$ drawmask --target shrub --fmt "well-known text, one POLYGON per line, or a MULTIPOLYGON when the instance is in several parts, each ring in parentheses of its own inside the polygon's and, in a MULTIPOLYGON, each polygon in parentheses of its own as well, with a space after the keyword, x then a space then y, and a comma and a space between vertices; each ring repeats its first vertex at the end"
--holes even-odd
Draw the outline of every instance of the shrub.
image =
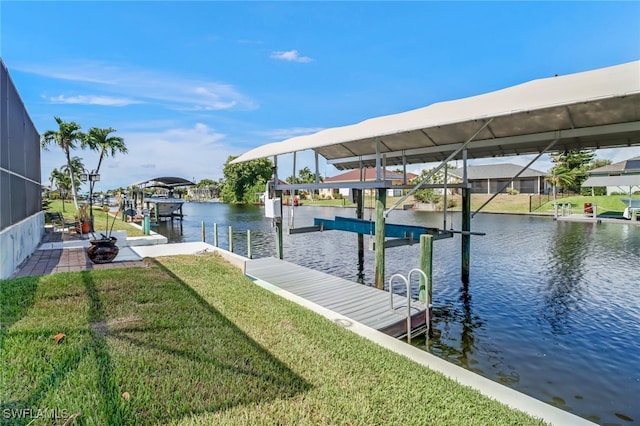
POLYGON ((506 189, 507 194, 512 195, 518 195, 519 193, 519 191, 514 188, 509 187, 509 188, 506 189))

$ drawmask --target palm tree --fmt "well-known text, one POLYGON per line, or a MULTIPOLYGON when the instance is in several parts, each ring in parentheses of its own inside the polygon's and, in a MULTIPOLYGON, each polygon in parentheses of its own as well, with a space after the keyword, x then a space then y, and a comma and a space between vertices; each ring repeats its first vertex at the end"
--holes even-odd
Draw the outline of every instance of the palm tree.
MULTIPOLYGON (((41 147, 46 150, 52 141, 63 150, 67 161, 67 170, 69 174, 70 182, 75 182, 74 169, 71 163, 71 156, 70 151, 76 148, 76 141, 80 140, 81 134, 80 132, 81 126, 74 122, 66 122, 58 117, 54 117, 59 127, 58 131, 52 130, 48 130, 43 133, 41 141, 41 147)), ((72 194, 75 207, 78 209, 77 195, 75 190, 75 186, 71 185, 72 194)))
POLYGON ((114 157, 117 152, 125 154, 128 152, 124 141, 122 137, 114 136, 109 136, 109 134, 115 132, 116 130, 112 128, 96 128, 94 127, 89 129, 88 133, 82 135, 82 146, 88 146, 91 150, 100 152, 98 164, 95 170, 95 174, 98 174, 103 160, 105 156, 109 156, 114 157))
POLYGON ((65 200, 68 192, 71 186, 70 183, 70 179, 68 175, 61 171, 56 168, 54 168, 50 176, 50 181, 53 189, 54 182, 60 197, 62 201, 62 211, 65 212, 65 200))
MULTIPOLYGON (((73 171, 74 180, 73 183, 73 189, 77 195, 79 191, 80 185, 81 185, 80 174, 85 171, 85 167, 81 157, 74 156, 71 160, 70 164, 73 171)), ((69 176, 68 165, 65 165, 60 168, 60 170, 69 176)))
POLYGON ((563 165, 556 165, 550 171, 551 175, 545 178, 546 181, 552 184, 553 195, 554 199, 554 204, 557 203, 557 187, 570 187, 574 185, 576 180, 576 169, 570 169, 563 165))

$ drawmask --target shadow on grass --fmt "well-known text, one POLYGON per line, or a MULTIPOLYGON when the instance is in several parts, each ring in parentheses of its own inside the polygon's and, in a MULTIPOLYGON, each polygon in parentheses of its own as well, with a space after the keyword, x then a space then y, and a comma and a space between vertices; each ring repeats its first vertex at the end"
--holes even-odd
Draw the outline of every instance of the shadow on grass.
MULTIPOLYGON (((149 323, 141 314, 139 324, 116 326, 108 331, 107 337, 116 339, 123 352, 137 352, 140 360, 145 359, 144 371, 137 374, 137 383, 128 380, 124 387, 143 385, 152 392, 147 395, 137 395, 149 400, 136 409, 138 418, 145 422, 163 422, 199 413, 222 411, 238 405, 251 405, 265 401, 290 397, 308 390, 311 386, 263 348, 200 296, 196 291, 163 265, 153 259, 149 262, 171 278, 163 294, 166 302, 170 300, 171 308, 158 299, 150 300, 143 296, 143 310, 147 309, 155 315, 162 311, 160 320, 149 323)), ((119 359, 118 364, 126 364, 132 360, 119 359)))
MULTIPOLYGON (((41 376, 27 398, 5 401, 0 404, 1 423, 14 425, 31 424, 37 419, 44 422, 56 420, 55 416, 64 416, 59 419, 63 422, 72 414, 65 409, 64 413, 58 413, 59 407, 41 407, 43 399, 47 398, 51 392, 55 392, 68 375, 78 369, 81 362, 88 356, 93 355, 97 363, 99 377, 97 381, 100 387, 103 418, 110 424, 128 424, 121 397, 112 373, 113 366, 105 337, 92 326, 87 340, 78 339, 78 344, 69 345, 61 358, 56 360, 53 370, 50 374, 41 376)), ((38 279, 21 279, 11 283, 22 289, 21 293, 14 291, 10 293, 14 296, 11 301, 16 305, 26 307, 13 315, 14 323, 26 314, 27 307, 34 303, 34 296, 37 289, 38 279)), ((91 273, 85 271, 80 273, 89 301, 88 317, 90 324, 98 323, 104 319, 104 310, 91 273)), ((17 334, 24 338, 37 340, 44 333, 40 330, 31 333, 23 331, 17 334)), ((6 334, 5 320, 3 315, 3 325, 2 337, 6 334)), ((80 417, 74 424, 85 423, 80 417)))
POLYGON ((6 360, 7 373, 3 380, 22 382, 5 391, 0 412, 0 424, 29 424, 34 418, 4 418, 5 411, 49 409, 54 405, 83 414, 73 424, 150 424, 164 423, 200 413, 221 411, 232 407, 291 397, 310 388, 309 384, 249 337, 178 277, 158 262, 151 261, 150 268, 92 271, 70 274, 64 289, 50 288, 46 300, 36 298, 38 278, 32 277, 12 281, 10 287, 2 288, 3 302, 16 307, 2 315, 2 336, 10 336, 6 353, 18 353, 24 348, 30 348, 18 361, 6 360), (75 328, 61 345, 51 346, 51 330, 65 327, 56 318, 68 318, 69 307, 81 293, 88 308, 73 312, 75 328), (40 306, 33 323, 13 332, 7 330, 11 324, 28 315, 28 310, 35 302, 40 306))
POLYGON ((29 308, 33 305, 40 277, 38 275, 8 280, 0 280, 0 351, 4 344, 4 340, 8 333, 8 329, 15 323, 25 316, 29 308))

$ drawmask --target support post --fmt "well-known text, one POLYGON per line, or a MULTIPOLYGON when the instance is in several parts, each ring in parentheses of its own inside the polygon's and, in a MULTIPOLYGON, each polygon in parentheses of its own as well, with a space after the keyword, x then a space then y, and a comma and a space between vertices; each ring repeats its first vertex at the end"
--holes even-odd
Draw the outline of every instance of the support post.
POLYGON ((424 277, 420 274, 419 295, 419 301, 423 303, 430 301, 432 294, 432 263, 433 237, 429 234, 424 234, 420 236, 420 262, 419 267, 425 274, 427 278, 426 283, 424 277))
POLYGON ((386 192, 386 188, 377 188, 376 207, 375 236, 375 286, 380 289, 384 289, 385 273, 385 249, 384 245, 385 241, 385 220, 386 192))
POLYGON ((228 229, 228 235, 229 245, 228 243, 229 252, 233 252, 233 235, 232 226, 229 226, 228 229))
POLYGON ((251 232, 248 228, 247 233, 247 257, 250 259, 252 259, 251 237, 251 232))
POLYGON ((205 223, 203 220, 201 223, 201 240, 202 242, 206 242, 205 233, 205 223))
POLYGON ((443 230, 446 230, 447 226, 447 212, 448 206, 447 208, 448 201, 447 196, 448 188, 447 190, 448 178, 448 164, 444 166, 444 177, 443 200, 443 230))
MULTIPOLYGON (((282 203, 280 203, 280 217, 273 219, 275 220, 276 234, 276 254, 279 259, 283 259, 283 231, 282 208, 282 203)), ((276 191, 276 197, 282 199, 282 191, 276 191)))
MULTIPOLYGON (((358 267, 357 282, 363 284, 364 284, 364 235, 360 233, 357 234, 358 250, 358 267)), ((364 214, 363 213, 364 204, 363 201, 363 189, 353 189, 353 192, 356 203, 356 217, 359 219, 363 219, 364 214)))
POLYGON ((468 184, 467 173, 467 152, 465 148, 463 151, 463 182, 465 186, 462 190, 462 222, 461 226, 462 234, 461 238, 462 242, 461 253, 462 259, 461 281, 466 284, 469 282, 470 258, 470 248, 471 212, 471 191, 468 184))
POLYGON ((214 246, 216 247, 220 246, 218 244, 218 230, 217 223, 215 223, 213 224, 214 242, 214 246))

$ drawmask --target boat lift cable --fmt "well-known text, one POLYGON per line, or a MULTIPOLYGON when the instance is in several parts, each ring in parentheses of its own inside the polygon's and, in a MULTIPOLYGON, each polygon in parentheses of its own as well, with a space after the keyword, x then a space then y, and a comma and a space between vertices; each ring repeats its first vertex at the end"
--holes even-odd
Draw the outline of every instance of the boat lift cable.
POLYGON ((486 201, 475 211, 471 214, 471 218, 474 218, 477 213, 479 212, 488 204, 498 195, 503 191, 518 177, 526 170, 545 153, 555 145, 559 139, 558 135, 550 144, 533 159, 525 166, 514 176, 507 182, 492 196, 486 201))
POLYGON ((395 209, 399 205, 404 202, 407 198, 415 193, 421 186, 435 175, 439 170, 456 156, 460 152, 466 148, 468 144, 472 142, 476 137, 479 134, 493 121, 493 117, 486 122, 465 142, 457 149, 453 152, 435 168, 430 172, 412 189, 395 203, 391 208, 387 209, 384 213, 385 218, 388 217, 389 213, 395 209))

